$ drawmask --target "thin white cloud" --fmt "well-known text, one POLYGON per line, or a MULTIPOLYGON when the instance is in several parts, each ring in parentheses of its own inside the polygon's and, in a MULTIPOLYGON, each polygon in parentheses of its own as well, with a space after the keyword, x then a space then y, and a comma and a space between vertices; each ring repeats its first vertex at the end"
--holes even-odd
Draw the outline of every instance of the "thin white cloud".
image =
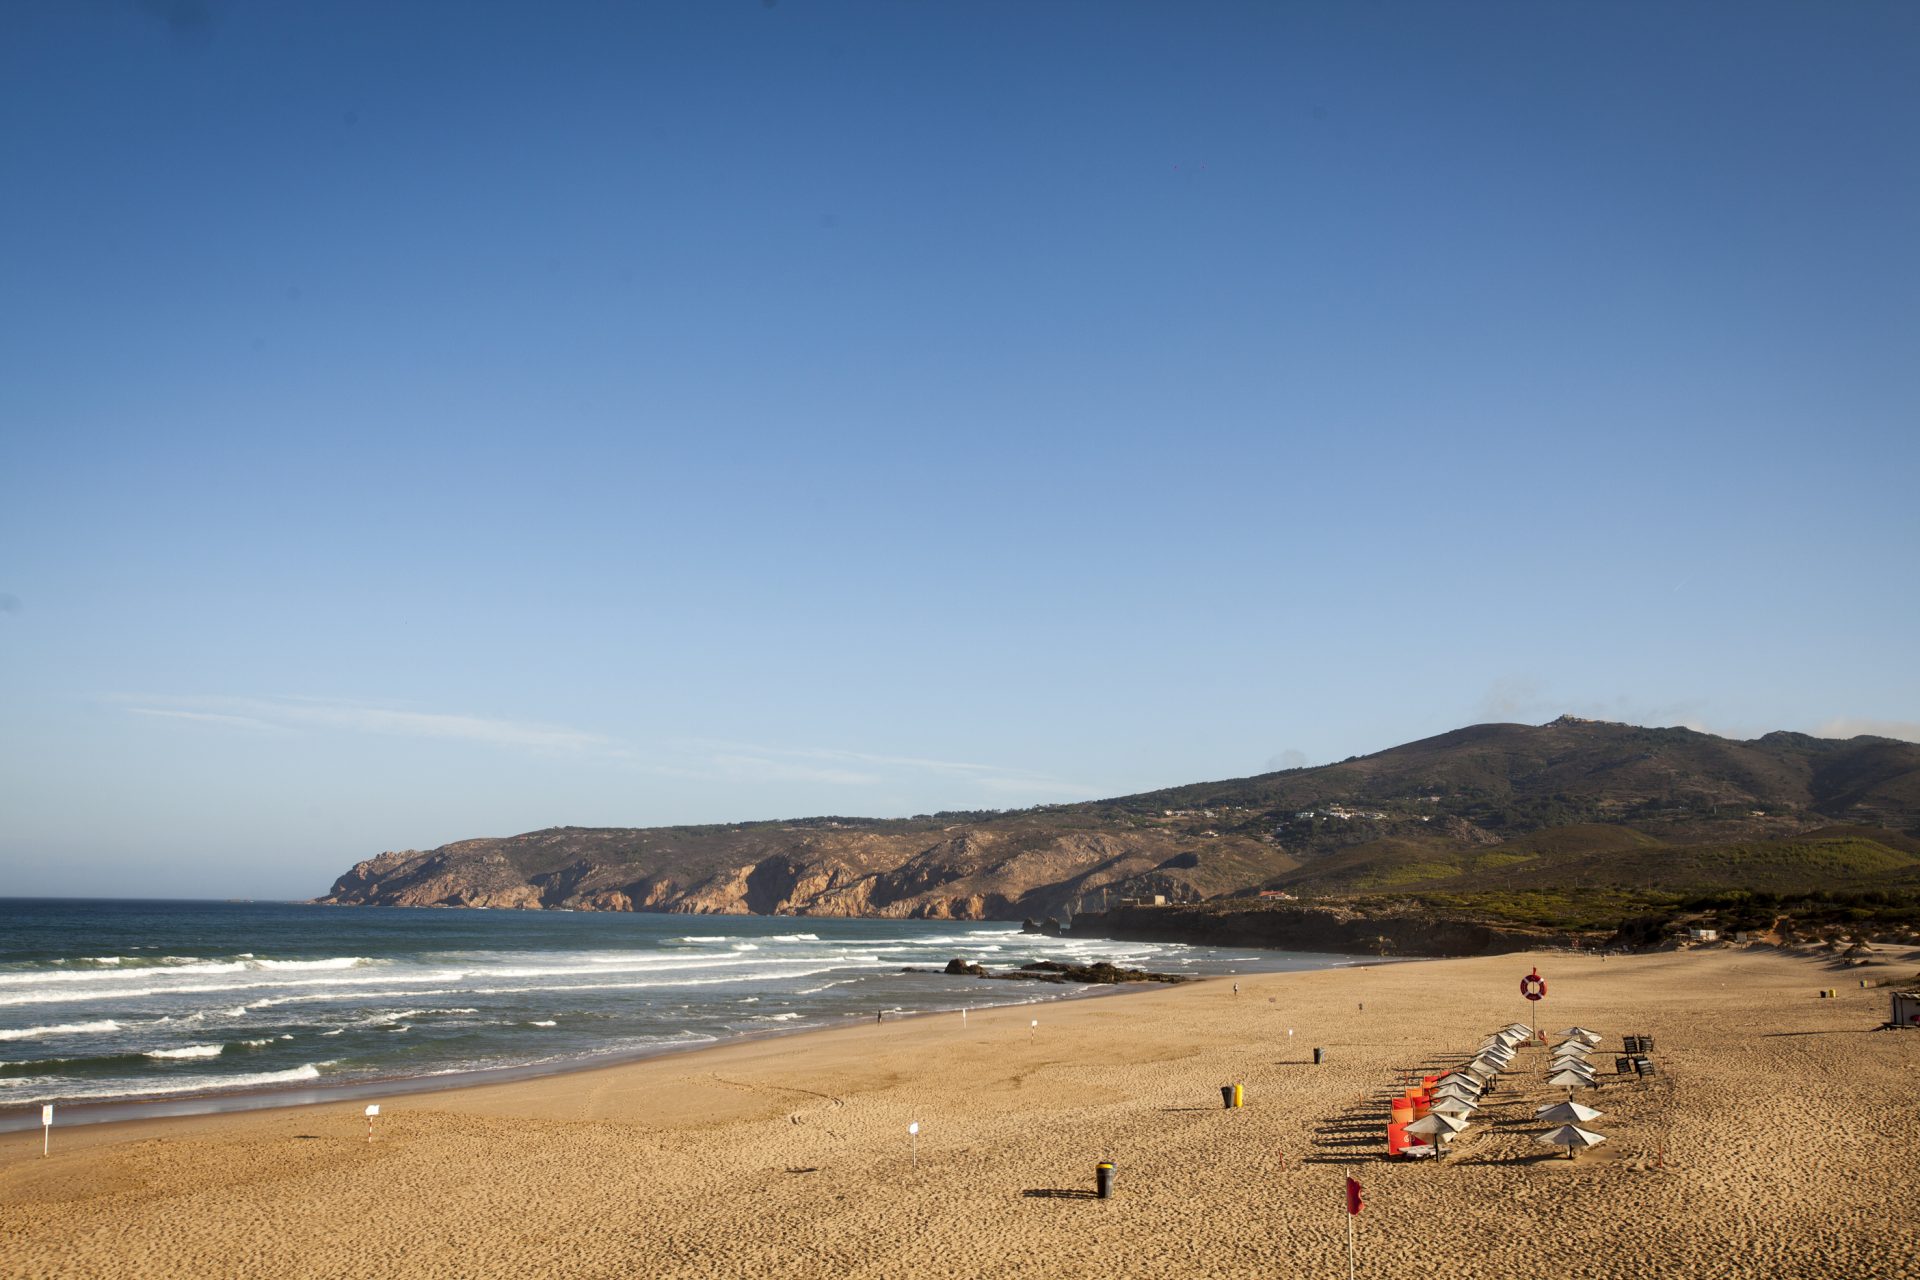
POLYGON ((1065 799, 1096 797, 1107 792, 1032 772, 980 763, 822 747, 779 747, 706 740, 679 743, 663 760, 654 753, 607 736, 558 725, 465 714, 418 710, 358 701, 285 695, 272 697, 121 695, 109 698, 131 713, 217 727, 283 733, 341 733, 469 743, 501 748, 589 756, 616 763, 638 773, 695 782, 746 784, 783 782, 862 788, 896 785, 913 773, 948 779, 959 788, 1013 796, 1065 799))
MULTIPOLYGON (((766 767, 782 760, 841 762, 871 766, 873 771, 811 770, 818 780, 870 785, 881 783, 886 774, 905 771, 926 773, 953 778, 990 791, 1009 794, 1067 797, 1096 797, 1107 792, 1040 774, 988 764, 820 747, 779 747, 729 742, 699 741, 688 744, 688 749, 708 752, 710 760, 753 760, 766 767)), ((805 777, 803 772, 767 776, 805 777)))
POLYGON ((1113 795, 1115 791, 1039 777, 987 776, 979 779, 979 784, 991 791, 1019 795, 1093 799, 1113 795))
POLYGON ((749 755, 718 754, 709 758, 725 777, 733 780, 822 782, 838 785, 867 786, 879 784, 883 779, 878 775, 847 770, 814 767, 749 755))
POLYGON ((164 708, 132 706, 127 708, 130 713, 149 717, 174 719, 241 729, 279 733, 290 732, 285 727, 250 717, 216 713, 164 708))
POLYGON ((404 711, 371 706, 344 704, 280 703, 271 709, 292 723, 370 734, 476 742, 490 745, 576 751, 596 749, 611 745, 609 738, 559 726, 457 714, 404 711))
POLYGON ((1848 717, 1837 717, 1824 722, 1814 731, 1816 736, 1827 738, 1849 738, 1863 735, 1893 738, 1911 742, 1920 742, 1920 722, 1848 717))
POLYGON ((216 724, 285 730, 308 729, 477 743, 494 746, 553 751, 599 751, 616 745, 606 737, 562 726, 461 714, 414 711, 363 703, 294 697, 263 698, 223 697, 149 697, 117 699, 142 704, 128 707, 129 712, 216 724))
POLYGON ((766 756, 844 761, 864 764, 908 768, 947 774, 997 774, 1018 772, 987 764, 941 760, 921 757, 891 755, 825 747, 780 747, 725 741, 698 740, 687 745, 691 748, 727 752, 740 752, 766 756))

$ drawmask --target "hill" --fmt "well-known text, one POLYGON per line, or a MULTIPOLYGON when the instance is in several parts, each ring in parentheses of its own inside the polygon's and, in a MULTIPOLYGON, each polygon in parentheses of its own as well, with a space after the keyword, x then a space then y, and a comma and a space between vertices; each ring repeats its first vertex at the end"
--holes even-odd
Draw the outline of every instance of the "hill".
POLYGON ((727 825, 630 829, 561 828, 378 855, 340 877, 322 903, 1011 919, 1082 912, 1116 899, 1159 894, 1180 902, 1269 894, 1342 901, 1411 893, 1462 896, 1582 892, 1623 912, 1652 893, 1675 895, 1732 889, 1797 890, 1920 886, 1920 745, 1869 736, 1837 741, 1781 732, 1743 743, 1683 729, 1654 729, 1565 717, 1546 725, 1482 724, 1336 764, 1015 812, 955 812, 892 820, 833 817, 727 825))

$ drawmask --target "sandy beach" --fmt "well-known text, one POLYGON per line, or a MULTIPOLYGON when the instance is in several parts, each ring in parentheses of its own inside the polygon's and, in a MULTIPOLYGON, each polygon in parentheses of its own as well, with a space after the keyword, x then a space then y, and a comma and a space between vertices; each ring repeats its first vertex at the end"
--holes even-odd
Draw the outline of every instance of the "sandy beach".
POLYGON ((1920 1277, 1913 1190, 1920 1163, 1920 1033, 1875 1033, 1888 997, 1857 979, 1912 974, 1919 957, 1894 953, 1866 971, 1760 948, 1608 958, 1552 954, 1396 964, 1214 981, 1105 999, 859 1026, 521 1082, 392 1099, 368 1144, 360 1103, 54 1130, 54 1155, 41 1159, 39 1131, 9 1135, 0 1154, 0 1273, 10 1277, 949 1276, 1343 1276, 1348 1261, 1342 1175, 1364 1183, 1357 1274, 1384 1277, 1920 1277), (1384 1160, 1385 1099, 1407 1071, 1458 1063, 1489 1029, 1527 1015, 1550 1032, 1580 1022, 1607 1036, 1595 1058, 1608 1082, 1622 1033, 1654 1035, 1660 1078, 1582 1091, 1609 1143, 1570 1161, 1534 1143, 1533 1108, 1565 1096, 1545 1084, 1545 1052, 1527 1049, 1443 1165, 1384 1160), (1552 985, 1543 1005, 1521 1001, 1517 979, 1536 963, 1552 985), (1104 1158, 1117 1164, 1117 1196, 1092 1199, 1093 1166, 1104 1158), (1246 1107, 1223 1110, 1219 1086, 1243 1083, 1246 1107), (920 1123, 916 1166, 906 1127, 920 1123))

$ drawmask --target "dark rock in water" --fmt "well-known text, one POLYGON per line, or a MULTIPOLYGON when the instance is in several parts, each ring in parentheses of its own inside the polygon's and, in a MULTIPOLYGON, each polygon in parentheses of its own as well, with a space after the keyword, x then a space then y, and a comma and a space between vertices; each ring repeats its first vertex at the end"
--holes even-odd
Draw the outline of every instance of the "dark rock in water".
POLYGON ((1060 936, 1062 929, 1061 921, 1054 917, 1048 917, 1041 926, 1041 933, 1047 936, 1060 936))
POLYGON ((941 970, 907 967, 901 973, 939 973, 950 976, 970 976, 989 979, 1037 981, 1053 983, 1076 982, 1094 984, 1151 983, 1179 983, 1195 980, 1191 975, 1158 974, 1136 969, 1119 968, 1105 961, 1087 965, 1072 965, 1054 961, 1035 961, 1016 969, 993 972, 978 964, 955 957, 941 970))
POLYGON ((1022 934, 1038 934, 1042 932, 1042 926, 1030 917, 1023 920, 1022 929, 1022 934))
POLYGON ((983 975, 998 979, 1042 981, 1055 983, 1076 982, 1095 984, 1113 984, 1146 982, 1177 983, 1193 980, 1187 975, 1159 974, 1137 969, 1119 968, 1104 960, 1090 965, 1071 965, 1053 961, 1036 961, 1023 966, 1019 969, 983 975))

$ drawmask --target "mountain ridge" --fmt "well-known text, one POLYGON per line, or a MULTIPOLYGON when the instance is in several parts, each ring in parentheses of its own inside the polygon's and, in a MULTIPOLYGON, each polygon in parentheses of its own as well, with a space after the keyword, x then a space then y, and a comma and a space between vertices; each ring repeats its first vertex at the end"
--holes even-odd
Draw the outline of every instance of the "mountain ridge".
POLYGON ((981 919, 1069 914, 1123 898, 1160 895, 1179 902, 1250 895, 1339 896, 1406 888, 1470 887, 1500 880, 1504 866, 1528 882, 1551 883, 1558 867, 1590 884, 1624 876, 1656 885, 1723 888, 1743 864, 1767 867, 1770 882, 1789 882, 1795 859, 1819 864, 1818 876, 1851 867, 1862 884, 1920 878, 1920 858, 1898 845, 1920 833, 1920 745, 1884 738, 1825 739, 1780 731, 1742 742, 1680 728, 1650 728, 1563 716, 1544 725, 1477 724, 1336 763, 1014 811, 959 811, 897 819, 829 817, 655 828, 550 828, 509 837, 460 840, 429 850, 390 851, 356 864, 318 901, 338 905, 456 906, 981 919), (1842 853, 1805 834, 1838 825, 1863 833, 1842 853))

